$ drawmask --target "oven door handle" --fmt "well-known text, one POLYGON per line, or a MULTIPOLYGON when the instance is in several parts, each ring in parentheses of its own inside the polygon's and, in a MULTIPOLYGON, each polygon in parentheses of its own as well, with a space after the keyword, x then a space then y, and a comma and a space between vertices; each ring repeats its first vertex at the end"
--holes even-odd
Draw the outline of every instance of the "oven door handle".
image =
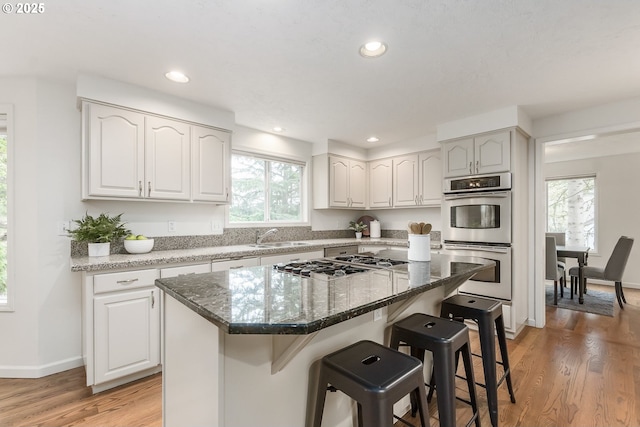
POLYGON ((453 200, 464 199, 485 197, 488 198, 507 198, 510 192, 489 192, 485 193, 477 192, 469 193, 449 194, 445 194, 445 200, 453 200))
POLYGON ((508 253, 509 248, 501 246, 491 246, 469 245, 465 245, 447 244, 445 243, 443 247, 447 250, 458 250, 477 251, 497 253, 508 253))

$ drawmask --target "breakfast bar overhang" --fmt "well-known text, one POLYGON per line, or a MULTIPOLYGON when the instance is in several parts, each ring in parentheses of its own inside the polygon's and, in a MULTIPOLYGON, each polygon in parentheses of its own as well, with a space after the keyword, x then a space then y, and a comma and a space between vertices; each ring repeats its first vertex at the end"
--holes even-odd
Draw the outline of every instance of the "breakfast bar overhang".
MULTIPOLYGON (((322 356, 364 338, 386 344, 386 329, 396 320, 416 312, 438 314, 441 300, 476 273, 493 266, 493 261, 480 258, 454 257, 433 253, 429 262, 411 262, 390 268, 374 268, 361 273, 324 280, 318 277, 306 277, 281 272, 271 266, 260 266, 203 274, 192 274, 156 280, 156 284, 163 292, 163 422, 166 427, 189 425, 225 426, 302 426, 307 424, 306 416, 310 371, 322 356)), ((340 393, 331 393, 327 398, 323 424, 334 426, 351 426, 354 412, 351 400, 340 393)), ((391 251, 383 256, 406 257, 405 253, 391 251)))

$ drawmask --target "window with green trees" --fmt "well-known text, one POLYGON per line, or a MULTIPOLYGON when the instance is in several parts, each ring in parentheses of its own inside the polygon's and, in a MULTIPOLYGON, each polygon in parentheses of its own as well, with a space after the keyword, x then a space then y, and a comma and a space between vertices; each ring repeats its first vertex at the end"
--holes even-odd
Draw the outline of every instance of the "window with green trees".
POLYGON ((303 222, 302 199, 302 181, 304 164, 244 154, 234 153, 232 157, 232 202, 229 212, 229 223, 260 223, 303 222))
POLYGON ((567 246, 586 246, 595 252, 597 240, 596 213, 596 176, 582 176, 569 178, 547 179, 546 183, 547 199, 547 232, 565 232, 567 246))

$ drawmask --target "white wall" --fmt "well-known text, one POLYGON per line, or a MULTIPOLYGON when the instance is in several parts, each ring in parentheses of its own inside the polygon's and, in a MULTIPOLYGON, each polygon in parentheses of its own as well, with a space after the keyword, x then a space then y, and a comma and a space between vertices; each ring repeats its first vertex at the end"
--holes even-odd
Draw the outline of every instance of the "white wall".
POLYGON ((377 219, 381 222, 381 228, 384 230, 406 230, 409 222, 423 222, 432 224, 434 231, 442 231, 441 215, 441 211, 440 207, 420 207, 418 208, 395 209, 373 210, 366 211, 366 215, 369 215, 377 219))
MULTIPOLYGON (((640 223, 637 219, 640 211, 640 198, 633 191, 629 192, 629 187, 640 181, 640 153, 629 154, 560 162, 544 164, 545 177, 559 177, 595 173, 597 190, 597 239, 598 253, 589 253, 589 266, 604 267, 619 237, 623 235, 634 237, 640 241, 640 223)), ((624 280, 625 284, 632 284, 640 287, 640 245, 633 248, 625 271, 624 280)))
POLYGON ((9 267, 13 272, 14 307, 14 312, 0 312, 0 331, 3 350, 0 354, 0 376, 14 376, 35 377, 80 365, 81 344, 80 325, 80 289, 78 277, 69 271, 69 244, 67 238, 55 236, 55 219, 79 211, 79 179, 80 173, 79 114, 75 108, 75 87, 41 80, 25 78, 0 79, 0 102, 14 104, 14 163, 10 165, 14 175, 15 195, 13 208, 15 212, 10 230, 17 236, 9 267))
POLYGON ((40 303, 39 299, 37 270, 32 267, 39 262, 39 253, 37 241, 38 230, 37 177, 37 165, 30 160, 37 158, 37 131, 34 125, 37 113, 37 98, 35 81, 29 79, 9 78, 0 80, 1 103, 13 104, 14 110, 13 122, 14 126, 14 158, 15 162, 9 172, 13 173, 15 186, 14 205, 9 207, 17 214, 13 216, 12 230, 21 238, 15 239, 16 250, 9 266, 15 284, 13 289, 14 305, 14 312, 0 312, 0 339, 3 344, 0 354, 0 374, 4 373, 5 367, 28 368, 39 364, 39 334, 38 315, 40 303), (22 163, 24 167, 15 167, 22 163))

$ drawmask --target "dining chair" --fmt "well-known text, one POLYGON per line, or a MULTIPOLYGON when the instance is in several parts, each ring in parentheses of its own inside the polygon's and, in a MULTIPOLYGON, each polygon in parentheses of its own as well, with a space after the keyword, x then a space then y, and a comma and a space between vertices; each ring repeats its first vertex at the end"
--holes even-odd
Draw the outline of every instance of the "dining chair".
MULTIPOLYGON (((557 246, 566 246, 566 234, 563 232, 546 232, 544 236, 551 236, 555 237, 557 246)), ((566 278, 566 274, 567 270, 566 265, 566 258, 562 257, 558 257, 558 266, 563 268, 564 272, 563 277, 563 284, 566 288, 567 283, 566 278)), ((572 299, 573 297, 573 291, 572 293, 572 299)))
POLYGON ((563 297, 563 282, 565 274, 564 268, 558 265, 556 243, 555 236, 546 236, 545 257, 545 280, 554 280, 554 305, 557 305, 558 289, 558 282, 561 281, 560 290, 561 297, 563 297))
MULTIPOLYGON (((625 236, 621 236, 615 246, 611 255, 604 268, 588 266, 583 267, 583 275, 585 283, 582 284, 584 288, 587 278, 609 281, 613 281, 615 285, 616 296, 621 309, 623 309, 623 302, 626 303, 622 287, 622 279, 624 272, 634 240, 633 238, 625 236)), ((577 267, 573 267, 568 271, 571 277, 572 287, 575 280, 577 284, 579 271, 577 267)))

